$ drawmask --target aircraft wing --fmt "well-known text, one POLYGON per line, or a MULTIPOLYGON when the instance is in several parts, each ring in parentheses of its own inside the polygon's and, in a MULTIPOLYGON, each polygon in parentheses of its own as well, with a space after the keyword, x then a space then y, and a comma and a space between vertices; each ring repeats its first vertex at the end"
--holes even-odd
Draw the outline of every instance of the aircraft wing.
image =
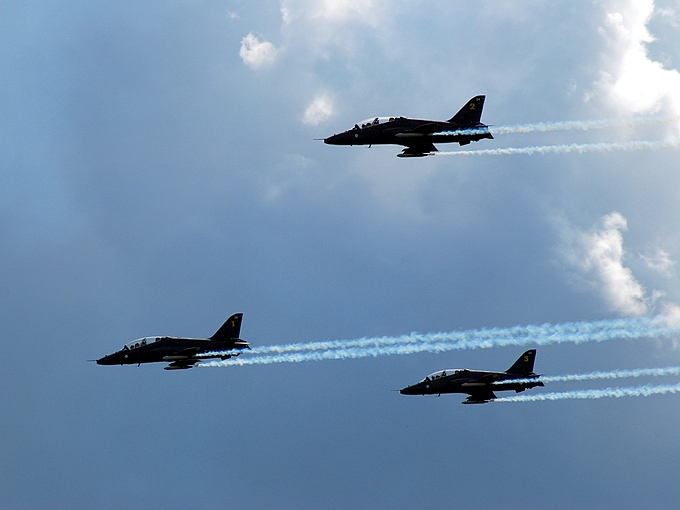
POLYGON ((164 357, 163 361, 171 362, 168 366, 164 367, 167 370, 172 370, 192 368, 200 359, 194 357, 200 352, 200 348, 194 347, 190 347, 176 352, 164 357))
POLYGON ((495 381, 495 375, 493 374, 486 374, 475 381, 475 382, 482 383, 490 383, 495 381))
POLYGON ((173 353, 163 358, 164 361, 174 361, 181 360, 192 357, 198 354, 202 350, 197 347, 189 347, 173 353))
POLYGON ((409 133, 429 134, 439 130, 441 130, 441 126, 436 123, 424 123, 411 130, 404 132, 409 133))

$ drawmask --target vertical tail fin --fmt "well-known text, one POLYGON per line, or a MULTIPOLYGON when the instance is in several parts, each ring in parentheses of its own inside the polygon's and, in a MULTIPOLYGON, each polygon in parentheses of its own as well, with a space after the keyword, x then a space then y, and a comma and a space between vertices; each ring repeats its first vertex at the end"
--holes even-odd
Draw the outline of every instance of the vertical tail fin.
POLYGON ((243 313, 238 313, 231 316, 210 339, 211 340, 221 341, 239 338, 243 313))
POLYGON ((481 117, 485 99, 485 95, 479 95, 469 100, 466 105, 461 108, 448 122, 469 126, 475 126, 481 123, 481 117))
POLYGON ((536 349, 531 349, 522 354, 518 359, 507 371, 507 373, 516 374, 529 374, 533 372, 534 363, 536 354, 536 349))

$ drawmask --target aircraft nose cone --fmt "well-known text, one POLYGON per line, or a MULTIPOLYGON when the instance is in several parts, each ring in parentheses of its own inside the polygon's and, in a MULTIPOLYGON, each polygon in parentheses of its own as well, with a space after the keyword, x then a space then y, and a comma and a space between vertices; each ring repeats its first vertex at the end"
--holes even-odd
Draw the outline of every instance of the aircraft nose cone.
POLYGON ((339 145, 352 145, 357 142, 358 134, 358 130, 351 130, 346 132, 335 134, 329 137, 324 139, 324 144, 339 145))
POLYGON ((116 365, 121 363, 121 356, 116 353, 112 354, 110 354, 102 357, 102 358, 96 360, 97 365, 116 365))

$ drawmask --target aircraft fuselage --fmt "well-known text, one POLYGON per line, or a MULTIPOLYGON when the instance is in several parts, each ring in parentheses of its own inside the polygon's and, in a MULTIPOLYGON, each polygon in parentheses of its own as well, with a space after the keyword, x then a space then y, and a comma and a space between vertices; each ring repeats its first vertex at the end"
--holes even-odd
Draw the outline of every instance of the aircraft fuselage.
POLYGON ((167 370, 185 369, 193 367, 196 363, 204 359, 216 358, 227 359, 239 355, 241 349, 249 349, 249 343, 239 338, 242 318, 243 314, 239 313, 231 316, 211 338, 192 338, 161 336, 145 337, 128 343, 121 350, 98 359, 96 364, 105 365, 117 365, 136 364, 156 362, 169 362, 167 370))
POLYGON ((447 121, 416 119, 401 116, 391 117, 377 117, 360 122, 351 129, 324 139, 325 144, 336 145, 358 145, 389 144, 402 145, 406 147, 398 157, 423 157, 438 151, 433 143, 458 143, 464 146, 474 141, 493 138, 487 125, 480 123, 485 96, 481 95, 469 100, 456 115, 447 121))
MULTIPOLYGON (((197 355, 206 353, 230 351, 248 348, 248 343, 239 339, 224 341, 213 341, 209 339, 166 337, 148 337, 145 344, 135 348, 126 348, 97 360, 97 364, 104 365, 120 365, 167 361, 170 362, 189 359, 197 355)), ((210 356, 202 356, 201 359, 216 358, 226 359, 239 353, 210 356)))
POLYGON ((463 146, 473 141, 493 138, 487 126, 481 123, 475 126, 465 125, 444 121, 436 121, 416 119, 404 117, 391 117, 387 122, 372 124, 360 128, 358 124, 351 129, 324 139, 325 144, 336 145, 368 145, 391 144, 409 146, 424 144, 443 143, 458 143, 463 146))
POLYGON ((501 372, 493 372, 464 369, 454 370, 449 376, 448 374, 420 382, 400 390, 403 395, 419 395, 455 393, 474 394, 484 390, 492 391, 505 390, 514 390, 518 392, 538 386, 544 385, 539 379, 537 374, 518 375, 501 372), (526 379, 536 379, 531 381, 526 379))
POLYGON ((485 403, 497 398, 494 391, 510 391, 521 392, 531 388, 545 385, 533 371, 536 349, 527 350, 506 372, 499 372, 463 369, 453 369, 441 370, 426 377, 418 383, 403 388, 400 393, 406 395, 438 395, 450 393, 460 393, 469 395, 464 404, 472 404, 485 403))

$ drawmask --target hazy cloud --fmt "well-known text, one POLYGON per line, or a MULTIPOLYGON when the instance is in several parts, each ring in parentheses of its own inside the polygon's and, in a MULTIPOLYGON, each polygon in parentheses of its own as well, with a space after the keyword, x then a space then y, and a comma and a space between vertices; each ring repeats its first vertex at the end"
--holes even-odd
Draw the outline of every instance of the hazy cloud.
POLYGON ((669 7, 663 8, 657 8, 654 15, 660 17, 664 22, 668 24, 674 28, 680 28, 680 16, 677 10, 669 7))
POLYGON ((251 32, 241 40, 241 46, 239 51, 239 55, 245 64, 253 69, 259 69, 271 65, 274 61, 277 55, 278 50, 273 44, 267 41, 261 41, 251 32))
POLYGON ((329 119, 334 113, 334 105, 332 100, 325 93, 320 95, 316 96, 310 105, 306 109, 303 116, 302 121, 305 124, 314 126, 329 119))
POLYGON ((369 0, 324 0, 320 1, 300 0, 283 0, 281 7, 282 16, 284 23, 291 23, 297 18, 305 18, 338 22, 353 20, 372 26, 378 26, 382 11, 386 9, 388 2, 369 0))
POLYGON ((676 262, 671 259, 669 253, 659 248, 653 256, 646 256, 640 253, 640 257, 648 268, 658 272, 667 276, 670 276, 670 271, 676 262))

